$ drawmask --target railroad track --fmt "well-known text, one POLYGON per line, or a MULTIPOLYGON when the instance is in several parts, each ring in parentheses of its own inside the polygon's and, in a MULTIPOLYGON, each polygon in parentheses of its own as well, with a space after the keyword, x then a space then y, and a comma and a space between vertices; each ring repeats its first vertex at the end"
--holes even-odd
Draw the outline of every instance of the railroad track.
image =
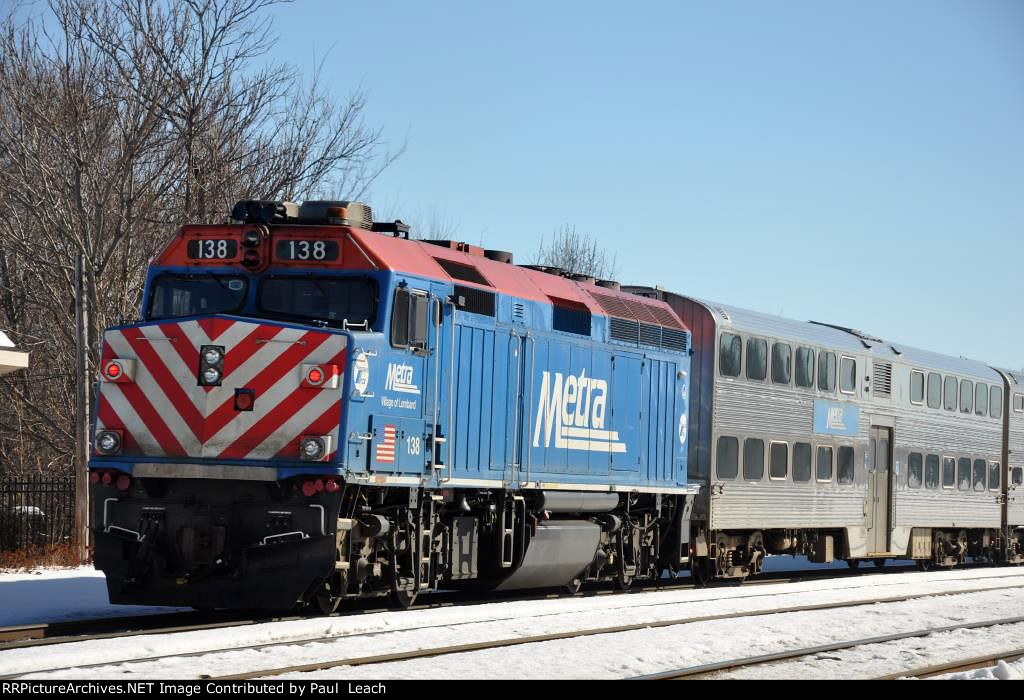
POLYGON ((907 671, 903 671, 876 677, 876 680, 893 680, 907 678, 914 678, 923 679, 953 673, 963 672, 990 667, 1003 660, 1008 663, 1024 659, 1024 648, 1018 648, 1009 651, 987 654, 940 664, 930 665, 907 671))
MULTIPOLYGON (((991 586, 890 596, 872 596, 848 600, 730 612, 717 614, 666 619, 653 619, 629 624, 557 631, 551 633, 490 639, 484 641, 412 648, 400 651, 325 659, 309 663, 266 668, 235 674, 201 676, 205 678, 221 680, 243 680, 284 674, 324 670, 345 666, 370 666, 376 664, 568 639, 730 619, 854 607, 885 603, 895 603, 924 598, 1024 588, 1022 584, 1011 586, 991 586)), ((117 666, 118 674, 129 672, 130 666, 168 659, 197 657, 219 653, 284 647, 392 634, 504 621, 508 618, 496 619, 474 619, 459 623, 443 622, 411 628, 291 639, 265 643, 124 659, 105 659, 99 663, 76 664, 73 670, 117 666)), ((713 668, 706 666, 696 671, 685 669, 681 677, 720 670, 739 662, 735 660, 713 668)), ((627 607, 632 610, 699 601, 674 601, 627 607)), ((24 672, 31 673, 66 671, 70 668, 49 668, 24 672)), ((764 593, 732 598, 776 597, 777 593, 764 593)), ((1012 577, 1005 575, 977 579, 981 581, 1012 577)), ((553 616, 573 614, 563 611, 549 614, 553 616)), ((761 664, 778 659, 758 658, 761 664)), ((777 658, 793 658, 793 651, 777 658)), ((16 677, 21 673, 0 676, 5 679, 16 677)), ((815 651, 798 650, 797 656, 815 651)), ((1002 622, 981 624, 1007 624, 1002 622)), ((840 588, 839 592, 850 589, 840 588)))
MULTIPOLYGON (((632 680, 664 680, 701 679, 715 676, 720 672, 752 667, 854 648, 928 636, 951 631, 980 629, 1012 624, 1024 623, 1024 615, 994 620, 964 623, 923 629, 813 646, 680 668, 637 677, 632 680)), ((903 671, 878 677, 878 679, 893 679, 921 674, 934 675, 962 668, 966 665, 1004 658, 1001 654, 960 661, 928 668, 922 671, 903 671)))
MULTIPOLYGON (((181 611, 183 612, 148 614, 51 622, 0 627, 0 652, 10 649, 100 639, 194 631, 206 629, 309 619, 307 615, 290 614, 253 616, 249 611, 217 611, 213 612, 181 611)), ((523 600, 540 600, 618 594, 624 593, 606 587, 586 588, 578 594, 526 591, 513 591, 497 594, 490 592, 444 592, 425 594, 419 603, 409 607, 411 611, 447 606, 523 600)), ((873 570, 820 570, 769 573, 744 583, 746 587, 778 583, 789 583, 832 578, 851 578, 884 574, 897 574, 915 570, 914 566, 892 566, 873 570)), ((674 579, 662 579, 652 582, 638 582, 626 595, 656 590, 670 590, 694 588, 689 577, 674 579)), ((333 616, 341 616, 382 612, 393 608, 381 604, 382 599, 365 599, 351 602, 333 616)), ((712 587, 728 587, 736 584, 727 581, 714 583, 712 587)))

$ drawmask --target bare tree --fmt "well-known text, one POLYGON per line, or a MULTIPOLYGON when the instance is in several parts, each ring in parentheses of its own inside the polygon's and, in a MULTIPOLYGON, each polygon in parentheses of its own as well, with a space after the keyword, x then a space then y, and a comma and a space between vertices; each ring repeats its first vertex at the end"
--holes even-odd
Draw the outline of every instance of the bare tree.
POLYGON ((600 279, 613 279, 617 273, 616 256, 609 257, 607 253, 599 247, 595 239, 583 233, 577 231, 574 225, 565 224, 555 234, 549 244, 543 238, 535 257, 536 264, 559 268, 570 273, 587 275, 600 279))
POLYGON ((47 18, 0 18, 0 296, 0 321, 32 355, 32 370, 0 378, 0 470, 40 471, 69 465, 73 449, 75 260, 84 260, 84 297, 90 310, 87 334, 90 372, 94 373, 101 329, 138 313, 147 264, 179 224, 221 222, 236 199, 299 199, 321 195, 357 197, 397 155, 386 152, 381 132, 363 122, 366 95, 358 90, 339 101, 319 88, 319 68, 305 82, 293 66, 258 62, 274 40, 266 9, 281 0, 49 0, 47 18))

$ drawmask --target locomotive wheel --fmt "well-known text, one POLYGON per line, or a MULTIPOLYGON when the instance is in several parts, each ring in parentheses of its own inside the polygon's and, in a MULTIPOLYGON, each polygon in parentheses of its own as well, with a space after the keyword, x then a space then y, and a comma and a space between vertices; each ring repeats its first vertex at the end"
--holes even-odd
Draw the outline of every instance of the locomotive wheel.
POLYGON ((850 569, 857 569, 860 564, 860 559, 847 559, 846 562, 850 569))
POLYGON ((930 559, 916 559, 918 569, 923 572, 931 570, 933 564, 930 559))
POLYGON ((873 558, 873 563, 876 568, 883 568, 886 562, 886 558, 873 558))
POLYGON ((417 597, 418 592, 404 587, 402 588, 394 588, 391 593, 390 597, 393 604, 400 609, 407 609, 413 605, 417 597))
POLYGON ((329 583, 325 582, 322 588, 316 594, 311 602, 311 605, 316 613, 325 616, 335 613, 339 607, 342 601, 342 596, 333 594, 329 583))

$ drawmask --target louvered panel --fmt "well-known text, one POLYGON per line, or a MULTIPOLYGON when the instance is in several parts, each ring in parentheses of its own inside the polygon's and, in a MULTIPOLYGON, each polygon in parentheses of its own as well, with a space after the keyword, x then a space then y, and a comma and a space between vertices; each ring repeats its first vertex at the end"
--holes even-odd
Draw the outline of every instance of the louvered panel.
POLYGON ((635 321, 616 318, 610 318, 610 334, 611 338, 634 344, 637 344, 639 340, 639 324, 635 321))
POLYGON ((873 362, 872 375, 872 390, 875 397, 884 398, 891 397, 892 389, 892 375, 893 367, 891 363, 877 362, 873 362))
POLYGON ((662 342, 664 348, 684 352, 688 351, 688 338, 689 334, 685 331, 682 331, 669 328, 662 328, 662 342))
POLYGON ((646 323, 639 323, 639 343, 656 347, 661 347, 661 330, 660 326, 646 323))

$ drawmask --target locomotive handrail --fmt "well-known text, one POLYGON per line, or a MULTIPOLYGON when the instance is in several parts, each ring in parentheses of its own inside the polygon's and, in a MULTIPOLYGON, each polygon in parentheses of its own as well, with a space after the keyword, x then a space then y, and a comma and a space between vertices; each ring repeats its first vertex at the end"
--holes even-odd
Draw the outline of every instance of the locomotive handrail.
MULTIPOLYGON (((536 347, 536 340, 528 331, 524 339, 529 344, 531 349, 530 356, 530 364, 529 368, 530 384, 529 398, 524 409, 524 426, 528 426, 531 424, 530 417, 533 405, 534 389, 534 374, 536 347)), ((526 480, 520 482, 520 486, 527 486, 530 480, 532 463, 532 454, 531 443, 528 431, 527 430, 525 443, 526 455, 526 480)))
POLYGON ((260 345, 269 343, 298 344, 302 346, 306 346, 308 341, 301 339, 288 340, 280 339, 272 339, 255 339, 254 344, 260 345))
POLYGON ((456 427, 454 420, 454 359, 455 337, 455 325, 454 302, 448 299, 447 303, 452 304, 453 310, 450 323, 451 329, 450 333, 449 358, 449 404, 448 427, 448 436, 451 440, 451 444, 448 445, 448 458, 444 464, 438 466, 438 470, 447 469, 447 476, 443 477, 439 475, 438 480, 440 484, 451 480, 452 476, 451 466, 452 452, 452 445, 454 445, 454 438, 456 427))
POLYGON ((160 341, 177 342, 179 338, 171 337, 150 337, 141 335, 133 339, 136 341, 160 341))

